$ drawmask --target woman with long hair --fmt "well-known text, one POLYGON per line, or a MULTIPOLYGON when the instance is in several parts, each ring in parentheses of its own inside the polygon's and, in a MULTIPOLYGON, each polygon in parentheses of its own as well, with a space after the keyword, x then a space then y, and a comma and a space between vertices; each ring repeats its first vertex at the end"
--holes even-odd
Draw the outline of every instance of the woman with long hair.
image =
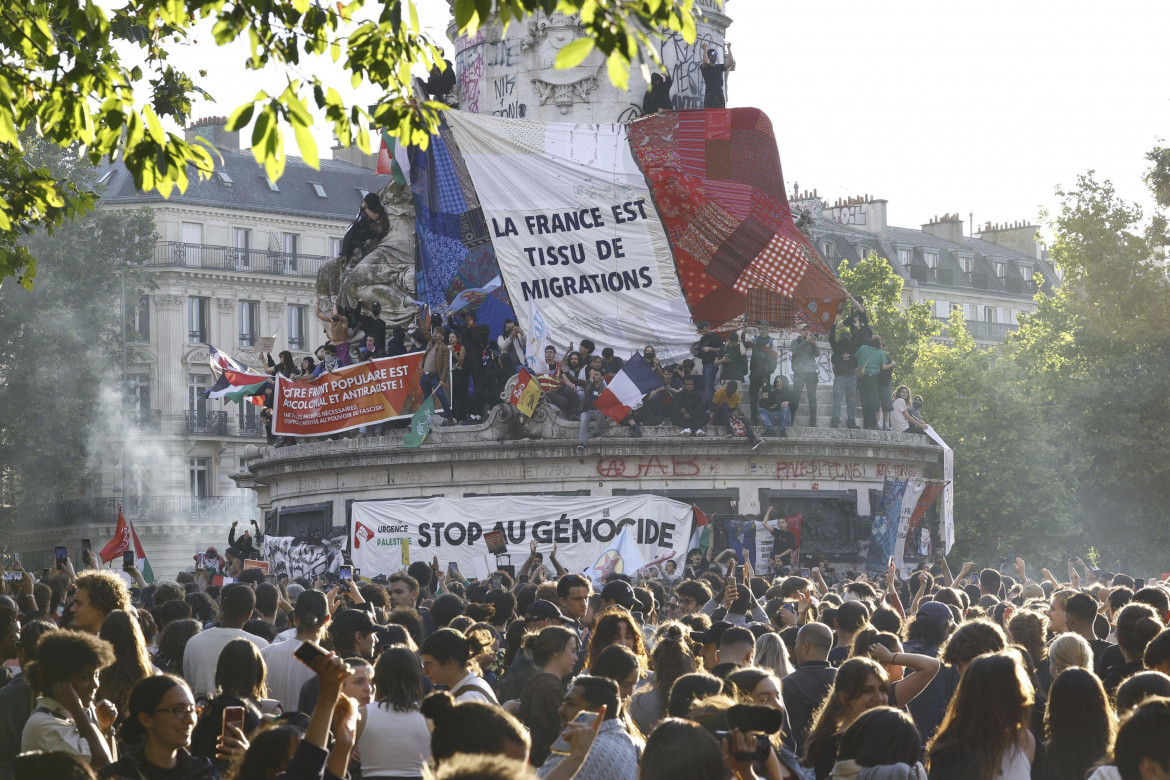
POLYGON ((899 638, 894 634, 867 627, 856 632, 850 652, 852 657, 869 657, 882 664, 890 681, 889 706, 905 706, 922 692, 939 671, 941 664, 937 659, 930 656, 904 652, 899 638), (912 669, 911 674, 903 677, 905 668, 912 669))
POLYGON ((1110 757, 1116 730, 1116 718, 1111 704, 1100 681, 1093 672, 1079 668, 1070 668, 1061 673, 1053 682, 1048 697, 1047 713, 1045 719, 1046 749, 1054 774, 1054 780, 1083 780, 1093 767, 1110 757))
POLYGON ((846 660, 838 670, 831 690, 812 717, 813 725, 807 737, 802 760, 803 765, 814 769, 816 780, 824 780, 829 777, 837 758, 838 746, 842 732, 864 712, 875 707, 886 706, 889 698, 890 682, 884 666, 869 658, 857 657, 846 660))
POLYGON ((468 636, 449 627, 438 630, 424 641, 420 651, 424 672, 432 683, 446 687, 458 702, 478 700, 491 704, 499 704, 496 696, 489 684, 479 675, 479 667, 475 660, 486 650, 487 645, 482 636, 474 633, 468 636))
POLYGON ((536 671, 526 682, 520 696, 519 718, 528 728, 532 737, 530 763, 537 768, 544 763, 560 730, 559 708, 567 691, 563 680, 571 675, 577 663, 579 642, 575 633, 562 626, 547 626, 538 633, 531 633, 525 638, 524 647, 531 655, 536 671))
POLYGON ((601 652, 610 645, 619 644, 626 646, 638 657, 641 669, 645 671, 648 661, 644 637, 640 627, 627 610, 617 607, 611 607, 600 614, 597 619, 589 643, 584 668, 590 670, 601 652))
POLYGON ((787 648, 779 634, 774 631, 770 631, 757 638, 755 647, 754 662, 757 666, 768 669, 773 672, 777 679, 782 679, 794 671, 795 667, 788 652, 787 648))
POLYGON ((270 353, 266 355, 267 363, 265 370, 269 375, 274 375, 279 374, 286 378, 292 378, 300 373, 295 364, 292 354, 287 349, 279 353, 280 363, 274 362, 270 353))
POLYGON ((119 713, 119 724, 124 720, 130 693, 138 682, 154 674, 155 670, 147 649, 138 620, 124 610, 117 609, 109 613, 101 625, 99 637, 109 642, 114 648, 115 662, 101 671, 97 695, 99 699, 106 699, 115 705, 119 713))
POLYGON ((1032 777, 1048 777, 1049 765, 1043 744, 1036 740, 1029 728, 1035 693, 1019 652, 1008 650, 978 656, 968 663, 939 730, 927 747, 928 771, 932 776, 957 780, 1028 780, 1032 777))
POLYGON ((385 650, 376 662, 374 673, 375 701, 362 709, 362 719, 358 724, 356 745, 361 758, 362 774, 364 778, 388 777, 401 778, 417 778, 422 776, 424 767, 430 760, 430 734, 419 708, 423 689, 421 666, 417 655, 406 646, 396 645, 385 650))
POLYGON ((157 675, 141 679, 129 693, 126 717, 118 733, 123 744, 132 747, 115 762, 103 770, 102 776, 130 780, 159 777, 173 777, 185 780, 219 780, 219 772, 208 757, 190 755, 188 750, 198 713, 191 690, 182 679, 172 675, 157 675))
POLYGON ((649 734, 656 724, 665 717, 670 691, 676 680, 685 675, 696 671, 698 667, 690 641, 689 632, 682 624, 673 621, 662 624, 655 634, 655 644, 650 656, 650 663, 654 673, 653 681, 634 694, 630 701, 629 710, 634 723, 643 734, 649 734))
POLYGON ((1049 621, 1045 615, 1035 610, 1022 609, 1014 611, 1007 623, 1006 628, 1010 641, 1023 647, 1029 655, 1025 660, 1030 664, 1028 670, 1032 677, 1039 693, 1046 692, 1052 681, 1047 664, 1043 662, 1047 659, 1046 642, 1049 621))
POLYGON ((217 664, 215 678, 217 693, 207 704, 196 725, 192 736, 191 753, 214 759, 221 770, 226 769, 227 762, 217 758, 216 742, 222 730, 223 712, 226 707, 234 706, 244 708, 244 735, 249 736, 261 723, 260 700, 266 696, 265 682, 267 671, 263 656, 248 639, 236 638, 227 643, 221 652, 217 664))

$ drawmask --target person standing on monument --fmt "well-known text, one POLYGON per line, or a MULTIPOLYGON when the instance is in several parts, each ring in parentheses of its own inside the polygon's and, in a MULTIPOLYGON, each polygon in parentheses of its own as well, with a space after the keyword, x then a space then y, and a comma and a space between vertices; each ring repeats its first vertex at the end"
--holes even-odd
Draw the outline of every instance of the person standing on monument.
POLYGON ((794 416, 803 391, 806 394, 810 417, 809 422, 810 427, 816 427, 817 411, 817 387, 819 380, 818 367, 816 361, 821 351, 809 326, 806 322, 800 326, 798 335, 791 344, 791 363, 793 374, 793 389, 795 400, 792 411, 794 416))
POLYGON ((718 62, 718 50, 715 46, 709 45, 703 48, 703 62, 701 68, 701 73, 705 83, 704 108, 726 108, 726 102, 724 88, 725 73, 735 69, 735 61, 729 43, 724 43, 725 53, 723 63, 718 62))

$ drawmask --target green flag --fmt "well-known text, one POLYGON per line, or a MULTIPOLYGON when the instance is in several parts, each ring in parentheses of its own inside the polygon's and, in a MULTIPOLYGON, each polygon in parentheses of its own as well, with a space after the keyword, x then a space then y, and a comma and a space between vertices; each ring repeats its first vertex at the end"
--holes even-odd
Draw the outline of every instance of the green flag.
POLYGON ((412 418, 408 429, 404 435, 404 444, 409 447, 416 448, 421 445, 429 433, 431 425, 431 420, 435 413, 434 394, 432 393, 424 402, 412 418))

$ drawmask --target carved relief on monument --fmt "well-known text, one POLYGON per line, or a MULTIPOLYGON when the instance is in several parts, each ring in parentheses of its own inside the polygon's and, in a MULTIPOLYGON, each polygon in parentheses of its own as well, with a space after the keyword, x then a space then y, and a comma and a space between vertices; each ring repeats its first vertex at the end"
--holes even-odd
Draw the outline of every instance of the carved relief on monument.
POLYGON ((542 105, 553 102, 562 114, 568 114, 575 103, 590 103, 590 95, 597 89, 604 61, 601 54, 595 50, 577 67, 557 70, 555 63, 558 52, 574 40, 585 35, 579 17, 558 12, 550 14, 538 12, 529 18, 525 34, 520 40, 523 59, 534 89, 542 105))

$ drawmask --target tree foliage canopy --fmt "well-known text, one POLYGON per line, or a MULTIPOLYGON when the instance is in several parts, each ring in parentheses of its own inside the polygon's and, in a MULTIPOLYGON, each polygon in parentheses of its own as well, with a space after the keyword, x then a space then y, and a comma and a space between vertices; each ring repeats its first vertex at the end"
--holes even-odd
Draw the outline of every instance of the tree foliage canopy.
MULTIPOLYGON (((1161 565, 1170 534, 1164 515, 1170 503, 1170 444, 1165 435, 1170 406, 1170 282, 1158 260, 1166 229, 1160 214, 1146 221, 1140 208, 1119 198, 1113 185, 1090 172, 1078 177, 1073 187, 1059 190, 1060 207, 1050 222, 1056 238, 1050 255, 1063 273, 1063 284, 1051 295, 1036 296, 1037 312, 1020 316, 1020 325, 999 348, 980 349, 968 333, 961 314, 953 311, 942 341, 928 310, 896 309, 902 283, 883 260, 875 257, 839 272, 851 294, 865 297, 875 330, 886 338, 891 356, 901 363, 894 375, 926 399, 923 414, 955 451, 956 555, 993 564, 999 557, 1021 555, 1052 566, 1094 547, 1106 569, 1118 566, 1147 573, 1161 565)), ((1167 179, 1157 166, 1170 165, 1170 153, 1158 149, 1147 158, 1156 165, 1145 177, 1160 204, 1168 204, 1160 189, 1167 179)))
MULTIPOLYGON (((251 50, 242 67, 256 72, 272 63, 294 67, 321 55, 343 63, 355 86, 364 83, 380 88, 386 96, 373 108, 347 104, 337 90, 317 77, 288 78, 284 89, 274 95, 263 91, 231 113, 229 126, 236 130, 254 120, 250 147, 273 181, 279 178, 285 165, 285 134, 291 130, 303 159, 315 168, 319 156, 312 136, 310 104, 322 112, 342 146, 354 143, 369 152, 371 128, 383 128, 404 142, 425 145, 443 106, 431 101, 415 103, 411 86, 412 67, 442 65, 442 51, 422 32, 412 0, 316 2, 312 0, 128 0, 110 12, 96 0, 47 0, 35 3, 8 3, 0 13, 0 183, 7 196, 0 204, 0 280, 13 275, 30 290, 37 270, 37 254, 19 238, 41 228, 52 228, 92 206, 92 197, 47 174, 25 155, 21 136, 27 132, 65 148, 78 147, 91 164, 123 157, 138 189, 169 194, 175 187, 184 192, 190 173, 207 178, 216 164, 206 147, 165 130, 163 119, 186 123, 194 95, 202 93, 197 74, 184 73, 167 62, 168 47, 187 39, 201 20, 213 20, 212 35, 219 46, 246 39, 251 50), (126 44, 137 47, 145 64, 132 66, 121 55, 126 44), (373 19, 362 13, 367 5, 379 10, 373 19), (134 90, 150 93, 141 100, 134 90)), ((622 0, 456 0, 455 15, 460 32, 473 32, 494 13, 505 23, 536 11, 578 13, 587 37, 566 48, 557 65, 572 66, 595 48, 606 55, 610 79, 624 89, 631 61, 656 58, 648 31, 678 32, 690 43, 695 39, 693 0, 622 0)))

